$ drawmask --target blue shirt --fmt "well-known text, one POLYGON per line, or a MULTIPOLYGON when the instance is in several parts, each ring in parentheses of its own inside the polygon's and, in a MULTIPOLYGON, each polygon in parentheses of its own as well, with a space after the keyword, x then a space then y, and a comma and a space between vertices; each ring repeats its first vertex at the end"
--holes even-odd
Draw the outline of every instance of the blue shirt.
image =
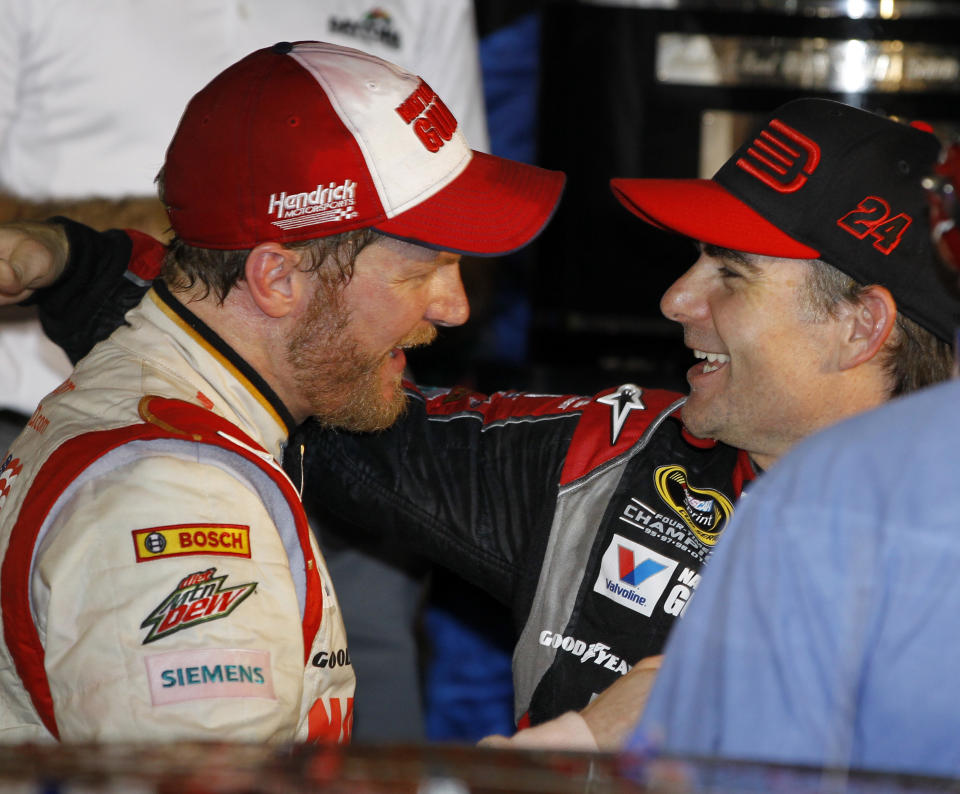
POLYGON ((737 514, 707 565, 697 594, 667 645, 667 655, 633 742, 634 747, 656 746, 671 753, 953 776, 960 776, 960 451, 960 383, 952 382, 894 401, 806 440, 768 472, 739 503, 737 514))

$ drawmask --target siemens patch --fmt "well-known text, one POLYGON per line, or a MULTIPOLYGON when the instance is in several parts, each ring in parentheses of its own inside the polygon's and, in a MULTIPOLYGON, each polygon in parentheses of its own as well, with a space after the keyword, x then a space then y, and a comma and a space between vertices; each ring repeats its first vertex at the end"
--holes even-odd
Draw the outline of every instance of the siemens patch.
POLYGON ((194 555, 251 557, 250 534, 249 526, 243 525, 220 524, 188 524, 146 528, 132 531, 137 563, 161 558, 194 555))
POLYGON ((276 699, 273 686, 269 651, 234 649, 195 649, 151 655, 145 658, 149 685, 153 706, 192 700, 223 697, 276 699))

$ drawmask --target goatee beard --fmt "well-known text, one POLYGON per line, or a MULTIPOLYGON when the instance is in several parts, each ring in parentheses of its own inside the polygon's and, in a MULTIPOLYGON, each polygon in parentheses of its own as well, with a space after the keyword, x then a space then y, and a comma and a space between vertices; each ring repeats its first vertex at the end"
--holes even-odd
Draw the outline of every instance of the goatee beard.
MULTIPOLYGON (((325 427, 358 432, 369 432, 382 430, 394 424, 406 409, 407 396, 398 377, 391 394, 384 399, 381 371, 389 352, 377 355, 363 351, 350 332, 350 316, 338 299, 339 295, 319 292, 299 331, 288 343, 287 361, 294 369, 294 381, 301 394, 307 395, 313 418, 325 427)), ((398 347, 407 348, 429 344, 435 339, 437 332, 433 326, 426 326, 416 330, 399 342, 398 347)))

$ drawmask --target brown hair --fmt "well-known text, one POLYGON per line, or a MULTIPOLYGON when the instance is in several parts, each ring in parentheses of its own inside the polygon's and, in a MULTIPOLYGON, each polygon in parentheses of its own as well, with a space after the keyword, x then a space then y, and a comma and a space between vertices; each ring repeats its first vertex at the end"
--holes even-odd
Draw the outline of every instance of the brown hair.
MULTIPOLYGON (((176 290, 188 290, 198 283, 205 287, 201 297, 206 297, 212 291, 221 305, 229 292, 244 276, 245 263, 252 249, 224 250, 197 247, 186 243, 174 235, 168 244, 161 275, 170 288, 176 290)), ((381 235, 370 227, 334 235, 287 243, 287 249, 306 251, 306 272, 317 272, 329 258, 337 270, 339 283, 344 286, 352 277, 356 259, 362 249, 377 239, 381 235)), ((161 202, 165 203, 165 168, 161 168, 155 180, 161 202)))
MULTIPOLYGON (((890 398, 948 379, 952 373, 954 354, 952 346, 898 311, 894 328, 881 353, 882 361, 890 382, 890 398)), ((865 287, 836 268, 820 260, 808 260, 811 267, 805 299, 813 321, 836 316, 838 305, 843 302, 856 304, 865 287)))
MULTIPOLYGON (((230 291, 244 276, 244 268, 251 249, 235 250, 222 250, 194 247, 174 237, 168 247, 161 275, 173 290, 187 290, 199 283, 205 287, 203 297, 212 292, 221 304, 230 291)), ((352 278, 356 258, 362 250, 381 235, 370 227, 332 236, 288 243, 286 248, 306 251, 304 272, 317 272, 329 260, 338 272, 337 278, 343 286, 352 278)))

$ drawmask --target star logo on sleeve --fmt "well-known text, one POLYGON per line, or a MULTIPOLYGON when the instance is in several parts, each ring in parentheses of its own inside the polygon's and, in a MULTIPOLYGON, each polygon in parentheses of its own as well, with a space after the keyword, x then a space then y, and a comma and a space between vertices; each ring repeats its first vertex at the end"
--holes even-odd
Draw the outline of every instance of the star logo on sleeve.
POLYGON ((645 410, 645 406, 641 399, 642 389, 634 384, 624 384, 613 393, 597 399, 597 402, 611 406, 611 446, 615 445, 631 410, 645 410))

